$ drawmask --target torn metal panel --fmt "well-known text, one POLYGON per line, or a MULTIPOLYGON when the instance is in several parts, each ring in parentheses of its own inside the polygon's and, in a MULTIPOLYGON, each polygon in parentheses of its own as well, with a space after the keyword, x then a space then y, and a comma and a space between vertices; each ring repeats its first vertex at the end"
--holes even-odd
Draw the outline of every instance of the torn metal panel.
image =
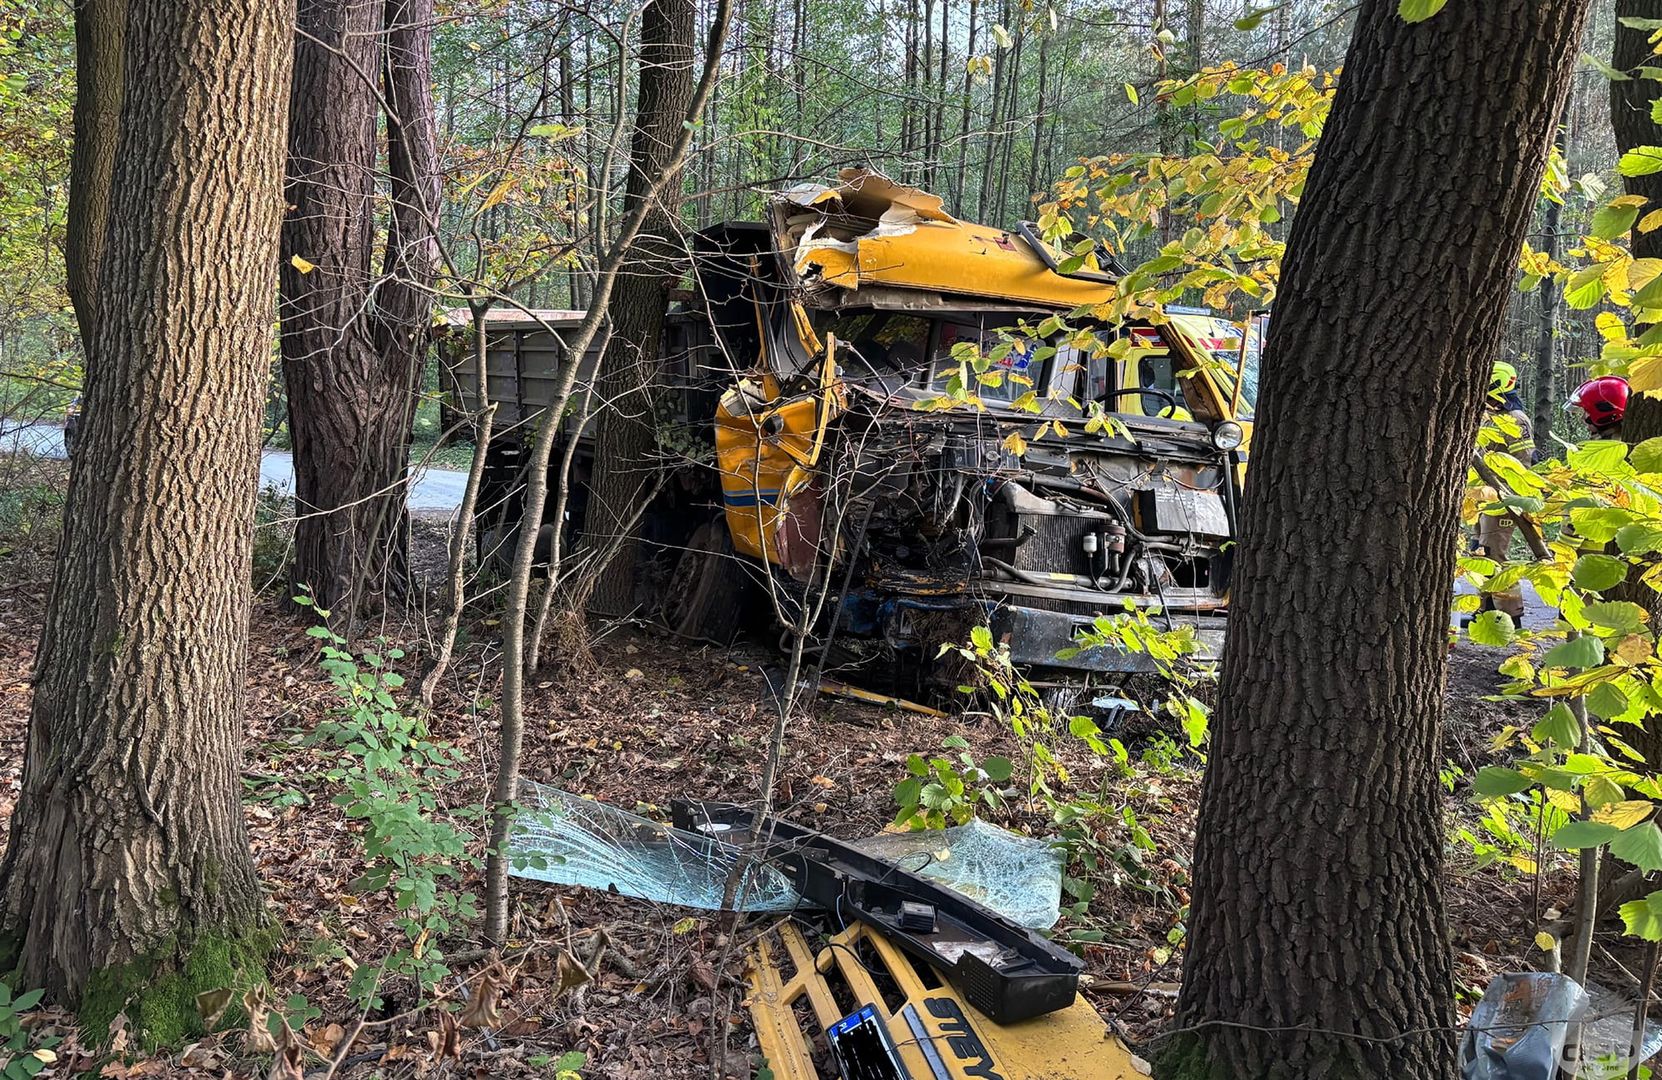
POLYGON ((837 304, 836 293, 878 286, 1042 304, 1054 309, 1104 303, 1114 296, 1112 284, 1060 275, 1019 234, 960 221, 944 211, 942 198, 865 170, 845 169, 837 185, 799 185, 775 199, 772 213, 777 246, 812 301, 837 304))

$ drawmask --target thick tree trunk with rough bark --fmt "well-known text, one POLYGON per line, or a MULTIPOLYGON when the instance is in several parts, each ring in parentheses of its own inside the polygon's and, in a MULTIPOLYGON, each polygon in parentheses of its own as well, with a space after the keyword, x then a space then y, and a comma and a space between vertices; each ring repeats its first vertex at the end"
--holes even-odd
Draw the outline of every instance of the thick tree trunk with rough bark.
POLYGON ((282 351, 295 465, 297 511, 294 580, 324 606, 357 610, 374 596, 402 593, 407 560, 406 486, 410 437, 428 332, 435 253, 431 226, 438 200, 435 122, 430 88, 433 0, 301 0, 291 103, 287 199, 292 207, 283 226, 282 351), (388 166, 392 201, 385 251, 376 267, 377 126, 383 93, 388 111, 388 166))
MULTIPOLYGON (((616 546, 593 591, 592 606, 607 613, 626 614, 634 609, 639 543, 633 536, 642 500, 654 496, 659 468, 655 413, 661 373, 659 350, 668 292, 684 268, 685 248, 678 235, 679 180, 671 176, 657 204, 650 209, 640 236, 620 273, 608 309, 611 331, 598 378, 595 464, 585 525, 591 547, 616 546)), ((644 198, 669 163, 693 93, 695 10, 692 0, 652 0, 643 11, 637 120, 633 138, 627 200, 633 204, 644 198)))
POLYGON ((76 73, 76 104, 74 114, 74 141, 65 247, 67 289, 73 305, 84 351, 91 349, 100 263, 108 226, 111 176, 115 158, 121 105, 125 0, 81 0, 75 6, 76 73))
MULTIPOLYGON (((1635 77, 1609 83, 1612 123, 1618 151, 1662 143, 1662 126, 1652 121, 1651 102, 1662 96, 1662 81, 1635 77)), ((1632 445, 1662 435, 1662 398, 1634 394, 1629 401, 1622 425, 1622 437, 1632 445)), ((1620 70, 1630 72, 1642 65, 1655 65, 1647 30, 1623 26, 1618 20, 1614 34, 1611 63, 1620 70)), ((1641 216, 1662 208, 1662 173, 1623 179, 1627 192, 1650 200, 1640 211, 1641 216)), ((1619 586, 1611 595, 1640 604, 1651 612, 1653 620, 1662 619, 1662 595, 1641 582, 1633 581, 1619 586)), ((1662 765, 1662 731, 1652 724, 1625 733, 1632 745, 1654 766, 1662 765)), ((1662 19, 1662 0, 1617 0, 1615 14, 1618 18, 1662 19)), ((1631 235, 1631 250, 1637 258, 1662 258, 1662 229, 1644 233, 1635 228, 1631 235)))
POLYGON ((1580 36, 1587 0, 1489 0, 1451 4, 1425 24, 1403 23, 1396 0, 1363 0, 1340 87, 1292 232, 1264 372, 1221 686, 1197 833, 1191 936, 1176 1027, 1161 1061, 1161 1077, 1218 1080, 1447 1080, 1455 1075, 1451 964, 1440 882, 1443 835, 1438 773, 1449 586, 1456 557, 1460 495, 1517 260, 1580 36))
POLYGON ((107 1022, 129 993, 195 976, 224 979, 264 911, 241 812, 242 723, 261 406, 268 376, 292 23, 283 5, 254 0, 128 0, 125 30, 125 87, 86 396, 87 408, 67 501, 64 536, 40 647, 22 788, 0 874, 0 970, 19 969, 16 985, 45 986, 57 1001, 81 1003, 87 1024, 107 1022))

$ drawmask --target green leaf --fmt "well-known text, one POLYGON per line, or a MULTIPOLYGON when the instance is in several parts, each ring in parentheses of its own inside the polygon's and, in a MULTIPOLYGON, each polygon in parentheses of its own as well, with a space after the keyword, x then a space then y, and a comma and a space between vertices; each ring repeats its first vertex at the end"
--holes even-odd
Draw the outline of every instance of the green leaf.
POLYGON ((1653 309, 1662 305, 1662 275, 1658 275, 1647 282, 1632 294, 1629 301, 1631 306, 1636 309, 1653 309))
POLYGON ((1565 302, 1574 309, 1583 310, 1596 306, 1603 298, 1607 290, 1604 276, 1606 268, 1602 264, 1584 268, 1571 276, 1565 287, 1565 302))
POLYGON ((1572 579, 1577 586, 1586 590, 1598 592, 1612 587, 1626 579, 1628 567, 1624 560, 1608 555, 1594 553, 1581 556, 1573 566, 1572 579))
POLYGON ((1627 445, 1619 440, 1601 439, 1592 439, 1572 448, 1566 455, 1566 460, 1570 465, 1606 476, 1619 475, 1623 470, 1627 454, 1627 445))
POLYGON ((1647 941, 1662 941, 1662 892, 1655 892, 1642 899, 1623 904, 1619 910, 1628 935, 1637 937, 1647 941))
POLYGON ((1570 511, 1571 521, 1576 533, 1590 544, 1604 544, 1614 537, 1618 530, 1634 521, 1634 512, 1623 508, 1611 507, 1575 507, 1570 511))
POLYGON ((1618 163, 1618 172, 1625 177, 1635 177, 1651 175, 1662 171, 1662 147, 1652 146, 1641 146, 1628 151, 1621 156, 1618 163))
POLYGON ((1125 82, 1124 89, 1128 100, 1134 105, 1140 104, 1138 92, 1134 85, 1129 82, 1125 82))
POLYGON ((1615 533, 1614 540, 1619 550, 1628 555, 1643 555, 1662 550, 1662 526, 1635 523, 1623 527, 1615 533))
POLYGON ((1538 743, 1555 745, 1562 748, 1571 748, 1579 744, 1581 735, 1580 725, 1572 711, 1566 704, 1560 702, 1553 705, 1532 730, 1531 737, 1538 743))
POLYGON ((1582 53, 1582 59, 1599 71, 1609 80, 1614 82, 1629 81, 1631 77, 1626 73, 1614 67, 1600 58, 1588 53, 1582 53))
POLYGON ((1475 644, 1489 646, 1505 646, 1516 636, 1516 627, 1510 615, 1498 610, 1490 610, 1482 613, 1469 624, 1468 633, 1470 640, 1475 644))
POLYGON ((1593 715, 1606 720, 1622 715, 1629 709, 1630 703, 1626 693, 1613 683, 1602 683, 1591 691, 1587 699, 1587 708, 1593 715))
POLYGON ((1630 28, 1648 31, 1662 29, 1662 19, 1636 17, 1630 16, 1625 16, 1618 19, 1619 24, 1630 28))
POLYGON ((1604 646, 1598 638, 1586 635, 1564 641, 1547 652, 1540 662, 1540 667, 1561 667, 1590 668, 1598 666, 1604 660, 1604 646))
POLYGON ((1532 786, 1534 782, 1530 778, 1515 770, 1494 766, 1485 766, 1480 768, 1473 781, 1473 791, 1480 796, 1494 798, 1523 792, 1532 786))
MULTIPOLYGON (((1633 446, 1629 454, 1629 461, 1639 473, 1662 473, 1662 437, 1647 439, 1633 446)), ((1655 280, 1662 281, 1662 274, 1655 280)))
POLYGON ((981 764, 982 771, 986 773, 989 779, 996 783, 1003 783, 1009 780, 1013 772, 1013 764, 1010 759, 999 756, 993 756, 985 759, 981 764))
MULTIPOLYGON (((1593 775, 1587 777, 1582 787, 1583 798, 1588 806, 1600 808, 1620 803, 1623 799, 1625 793, 1622 787, 1607 776, 1593 775)), ((1611 821, 1608 817, 1600 817, 1596 819, 1622 829, 1626 827, 1621 821, 1611 821)))
POLYGON ((1612 855, 1646 872, 1662 871, 1662 831, 1654 821, 1647 821, 1622 832, 1610 842, 1610 851, 1612 855))
POLYGON ((1438 13, 1446 4, 1448 0, 1399 0, 1399 15, 1405 22, 1412 23, 1423 22, 1438 13))
POLYGON ((1237 20, 1234 25, 1237 30, 1250 31, 1257 28, 1266 16, 1284 4, 1278 4, 1272 6, 1251 11, 1237 20))
POLYGON ((1631 632, 1641 627, 1645 614, 1644 609, 1634 603, 1622 601, 1600 601, 1586 605, 1584 615, 1594 625, 1616 631, 1631 632))
POLYGON ((1567 823, 1550 837, 1554 846, 1567 850, 1574 850, 1601 845, 1608 842, 1622 832, 1614 826, 1591 821, 1575 820, 1567 823))
POLYGON ((982 652, 990 652, 993 647, 993 638, 990 628, 984 625, 979 625, 971 628, 971 643, 978 650, 982 652))
POLYGON ((922 780, 916 777, 909 777, 896 785, 894 789, 894 798, 897 804, 904 808, 911 808, 918 805, 922 787, 922 780))
POLYGON ((1596 211, 1592 220, 1591 235, 1599 239, 1612 240, 1627 233, 1631 229, 1639 214, 1639 207, 1627 206, 1605 206, 1596 211))

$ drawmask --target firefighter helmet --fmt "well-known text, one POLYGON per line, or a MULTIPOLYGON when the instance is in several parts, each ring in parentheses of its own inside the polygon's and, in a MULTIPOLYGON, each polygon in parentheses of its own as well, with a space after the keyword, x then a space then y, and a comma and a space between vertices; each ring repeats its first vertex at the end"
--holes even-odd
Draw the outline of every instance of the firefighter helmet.
POLYGON ((1519 378, 1518 371, 1513 365, 1504 361, 1496 361, 1493 366, 1489 388, 1489 395, 1493 398, 1501 398, 1517 389, 1519 378))
POLYGON ((1622 422, 1630 393, 1629 385, 1626 379, 1616 376, 1603 376, 1585 382, 1573 392, 1569 400, 1570 405, 1581 410, 1588 425, 1595 433, 1604 432, 1622 422))

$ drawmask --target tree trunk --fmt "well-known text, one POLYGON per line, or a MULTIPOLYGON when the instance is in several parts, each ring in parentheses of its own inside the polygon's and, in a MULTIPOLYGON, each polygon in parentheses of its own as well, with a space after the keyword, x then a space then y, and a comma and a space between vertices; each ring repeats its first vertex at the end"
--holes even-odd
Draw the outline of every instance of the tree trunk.
MULTIPOLYGON (((1552 426, 1557 381, 1556 348, 1559 289, 1557 279, 1549 275, 1542 282, 1539 288, 1534 364, 1534 391, 1532 407, 1533 438, 1537 451, 1544 457, 1551 455, 1554 445, 1552 426)), ((1543 237, 1540 249, 1556 261, 1561 247, 1558 233, 1561 227, 1562 203, 1548 199, 1543 212, 1543 237)), ((1557 132, 1558 145, 1562 151, 1567 148, 1569 119, 1574 97, 1573 80, 1560 117, 1557 132)))
MULTIPOLYGON (((522 529, 516 543, 513 567, 504 598, 500 752, 492 794, 491 830, 485 872, 486 914, 484 936, 492 942, 503 942, 509 924, 506 850, 512 823, 524 726, 525 643, 531 574, 535 559, 537 530, 522 529)), ((726 48, 733 0, 716 0, 706 43, 703 69, 680 127, 669 136, 668 168, 655 177, 648 177, 644 197, 628 205, 616 237, 598 264, 594 280, 595 299, 566 344, 572 356, 582 357, 595 339, 618 276, 654 202, 663 196, 683 162, 692 135, 693 121, 709 103, 726 48)), ((570 403, 579 367, 568 364, 552 392, 550 406, 541 414, 527 464, 523 517, 540 522, 547 505, 552 452, 566 408, 570 403)), ((557 532, 548 563, 549 580, 558 580, 560 566, 557 532)), ((563 468, 559 475, 563 491, 567 474, 563 468)))
POLYGON ((436 136, 431 94, 432 0, 300 0, 289 139, 288 216, 283 228, 282 347, 294 457, 297 510, 294 582, 324 607, 356 612, 370 597, 403 592, 408 540, 406 492, 410 435, 427 341, 435 251, 432 224, 438 201, 436 136), (379 277, 375 269, 379 96, 386 98, 390 210, 379 277))
POLYGON ((1438 779, 1449 587, 1456 556, 1460 494, 1520 246, 1535 203, 1545 155, 1575 57, 1587 0, 1500 0, 1450 5, 1428 23, 1405 24, 1394 0, 1363 0, 1333 109, 1293 225, 1266 363, 1219 698, 1197 832, 1191 935, 1175 1035, 1162 1062, 1162 1077, 1268 1080, 1448 1080, 1455 1075, 1451 962, 1440 880, 1443 833, 1438 779))
POLYGON ((955 213, 963 214, 968 212, 970 204, 967 183, 968 148, 971 122, 973 79, 970 63, 976 57, 979 5, 979 0, 969 0, 969 8, 967 16, 967 38, 964 73, 962 82, 960 124, 958 138, 958 156, 955 186, 956 203, 952 208, 955 213))
MULTIPOLYGON (((375 294, 375 339, 381 371, 389 384, 403 393, 402 407, 378 452, 388 483, 403 481, 407 468, 413 424, 427 358, 432 349, 433 286, 438 266, 437 226, 440 209, 440 181, 431 51, 435 21, 434 0, 386 0, 383 100, 386 117, 387 164, 391 201, 382 275, 375 294)), ((371 541, 379 546, 365 553, 371 566, 382 549, 391 553, 395 569, 404 569, 408 547, 408 525, 403 488, 396 488, 382 503, 383 518, 375 522, 371 541)))
POLYGON ((84 351, 90 351, 93 339, 99 270, 108 227, 111 177, 116 153, 123 83, 123 49, 125 0, 80 0, 75 7, 76 97, 68 215, 64 252, 68 291, 75 312, 84 351))
MULTIPOLYGON (((262 401, 268 375, 292 24, 283 6, 248 0, 128 0, 119 156, 114 165, 85 416, 65 513, 64 538, 40 646, 21 793, 0 874, 0 969, 18 968, 17 985, 46 987, 54 999, 81 1008, 88 1027, 107 1023, 132 994, 176 995, 180 989, 232 985, 238 960, 259 969, 248 946, 264 910, 241 811, 242 724, 262 401)), ((160 1025, 192 1021, 135 1009, 128 1015, 160 1025)))
MULTIPOLYGON (((1617 148, 1621 152, 1662 141, 1662 128, 1652 120, 1651 102, 1662 96, 1662 83, 1644 77, 1610 82, 1611 117, 1617 148)), ((1631 396, 1622 423, 1622 437, 1632 445, 1662 435, 1662 398, 1641 394, 1631 396)), ((1626 27, 1616 22, 1611 63, 1623 72, 1654 63, 1648 30, 1626 27)), ((1662 726, 1653 723, 1624 732, 1624 737, 1654 766, 1662 763, 1662 726)), ((1613 597, 1636 602, 1651 612, 1653 621, 1662 617, 1662 595, 1646 584, 1634 581, 1624 583, 1611 593, 1613 597)), ((1641 216, 1662 208, 1662 175, 1623 178, 1626 191, 1650 200, 1640 211, 1641 216)), ((1616 0, 1616 18, 1662 19, 1662 0, 1616 0)), ((1662 258, 1662 229, 1644 233, 1635 228, 1631 237, 1631 251, 1636 258, 1662 258)))
MULTIPOLYGON (((1613 127, 1618 150, 1623 152, 1640 146, 1655 145, 1662 139, 1662 128, 1652 120, 1651 102, 1662 96, 1662 83, 1652 79, 1635 77, 1628 80, 1610 82, 1610 101, 1613 127)), ((1662 435, 1662 399, 1638 394, 1630 400, 1623 424, 1623 437, 1633 443, 1662 435)), ((1647 30, 1627 27, 1616 23, 1611 63, 1624 72, 1654 62, 1647 30)), ((1627 193, 1644 196, 1650 202, 1640 210, 1641 216, 1662 207, 1662 173, 1628 178, 1623 180, 1627 193)), ((1662 19, 1662 0, 1617 0, 1615 12, 1617 18, 1662 19)), ((1630 249, 1637 258, 1662 258, 1662 229, 1644 233, 1634 229, 1630 249)))
MULTIPOLYGON (((616 542, 613 556, 596 583, 591 604, 606 613, 625 614, 634 609, 639 542, 621 538, 633 532, 641 500, 654 494, 659 466, 654 412, 660 381, 659 344, 669 289, 679 277, 686 257, 678 235, 681 183, 672 175, 652 209, 613 290, 608 312, 612 328, 598 376, 595 462, 585 526, 592 547, 602 548, 616 542)), ((652 0, 643 11, 638 102, 626 202, 638 203, 671 164, 671 154, 693 93, 694 7, 692 0, 652 0)))
POLYGON ((382 6, 362 0, 300 0, 290 115, 286 199, 291 208, 282 229, 281 347, 293 449, 298 520, 295 539, 294 584, 328 609, 352 597, 357 580, 371 575, 372 521, 382 515, 385 500, 371 494, 403 476, 385 477, 375 449, 389 441, 384 428, 402 405, 380 371, 367 308, 374 242, 372 203, 376 174, 377 103, 371 78, 380 68, 382 6))

